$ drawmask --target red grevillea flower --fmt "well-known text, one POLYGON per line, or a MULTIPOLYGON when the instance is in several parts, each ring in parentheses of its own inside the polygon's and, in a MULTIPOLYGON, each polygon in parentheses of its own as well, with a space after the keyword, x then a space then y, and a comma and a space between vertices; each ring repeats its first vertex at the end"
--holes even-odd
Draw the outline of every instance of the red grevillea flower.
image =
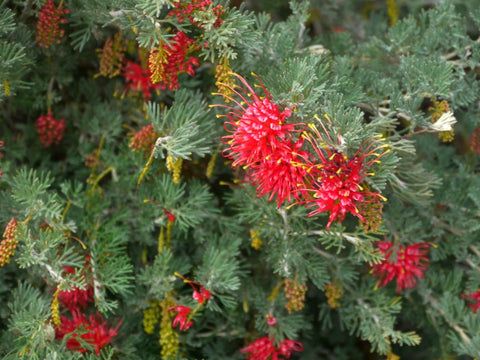
POLYGON ((143 92, 144 100, 149 100, 151 96, 150 90, 157 90, 161 89, 160 84, 153 84, 150 77, 151 75, 149 69, 143 69, 142 66, 132 61, 127 61, 125 67, 124 65, 123 74, 127 83, 126 85, 127 89, 136 92, 143 92))
POLYGON ((414 288, 417 283, 417 278, 424 278, 424 273, 427 269, 429 262, 428 253, 431 246, 427 243, 419 243, 405 246, 407 247, 400 246, 394 251, 392 242, 379 241, 377 245, 381 252, 385 255, 385 259, 379 264, 372 265, 373 276, 379 278, 377 285, 383 287, 396 278, 396 291, 398 293, 405 289, 414 288))
POLYGON ((388 153, 389 149, 380 154, 376 152, 388 146, 384 144, 378 145, 384 138, 369 139, 370 143, 366 146, 362 145, 353 156, 349 157, 334 149, 332 145, 326 145, 332 140, 324 127, 329 141, 325 140, 313 124, 308 127, 316 135, 303 134, 313 147, 317 158, 311 164, 307 165, 310 180, 306 181, 307 187, 304 193, 306 200, 302 201, 309 207, 317 207, 307 216, 312 216, 324 212, 330 212, 329 220, 326 227, 327 231, 333 221, 342 222, 348 212, 364 221, 364 219, 356 206, 361 203, 375 201, 379 198, 385 200, 380 194, 366 190, 360 183, 368 176, 374 173, 366 173, 372 165, 380 162, 379 158, 388 153))
POLYGON ((159 82, 158 86, 162 89, 175 90, 179 88, 178 76, 184 72, 191 76, 195 76, 195 66, 199 66, 198 58, 187 56, 198 47, 193 39, 188 38, 184 32, 178 31, 172 39, 168 43, 164 43, 158 48, 153 48, 149 57, 149 68, 151 75, 151 79, 154 84, 159 82))
POLYGON ((174 306, 169 308, 169 311, 175 311, 178 313, 173 321, 172 327, 176 327, 178 324, 181 331, 185 331, 187 330, 193 325, 193 321, 188 321, 188 316, 191 312, 191 308, 184 306, 174 306))
POLYGON ((61 8, 61 6, 57 8, 55 5, 53 0, 46 0, 41 10, 39 11, 37 25, 37 35, 36 39, 41 47, 48 48, 50 47, 52 43, 60 43, 61 39, 64 35, 65 31, 60 28, 60 24, 66 23, 68 20, 61 17, 70 12, 70 10, 61 8))
POLYGON ((115 328, 110 328, 110 326, 99 313, 95 315, 91 315, 87 318, 85 314, 76 311, 72 313, 72 319, 62 316, 60 325, 56 329, 56 339, 61 340, 65 337, 67 337, 66 345, 68 349, 83 353, 87 352, 82 343, 87 343, 93 346, 95 354, 99 354, 101 349, 110 343, 117 334, 122 321, 119 322, 115 328))
POLYGON ((305 172, 299 165, 301 156, 308 158, 308 154, 298 151, 303 144, 303 140, 294 140, 293 135, 301 131, 295 127, 303 124, 287 124, 286 119, 292 115, 291 109, 287 108, 282 111, 274 104, 270 95, 261 82, 260 86, 265 92, 264 98, 257 95, 244 78, 236 74, 231 74, 239 79, 244 86, 240 88, 225 84, 220 84, 228 88, 239 100, 224 93, 218 93, 227 100, 232 101, 237 105, 237 109, 226 105, 215 105, 227 108, 229 111, 227 115, 218 115, 227 117, 225 124, 226 130, 231 133, 222 139, 229 147, 224 151, 223 155, 233 160, 232 167, 241 166, 245 168, 257 186, 257 192, 260 197, 271 192, 270 201, 276 193, 279 206, 295 192, 305 172))
MULTIPOLYGON (((213 4, 212 0, 192 0, 188 1, 176 1, 172 4, 176 7, 168 13, 168 16, 176 16, 179 22, 183 22, 185 18, 188 18, 191 23, 202 28, 194 19, 195 12, 207 10, 213 4)), ((217 20, 215 21, 214 26, 216 27, 220 26, 223 22, 223 20, 219 18, 225 11, 221 5, 218 5, 212 8, 213 13, 217 16, 217 20)))
POLYGON ((274 346, 274 340, 268 337, 263 337, 256 340, 246 347, 241 349, 240 352, 248 354, 246 358, 248 360, 268 360, 289 359, 294 351, 298 351, 299 352, 303 351, 303 346, 301 342, 290 340, 285 340, 280 344, 278 348, 274 346))
POLYGON ((156 140, 158 138, 159 134, 153 129, 153 125, 150 124, 143 127, 130 139, 129 146, 134 152, 143 152, 147 157, 152 150, 156 140))
POLYGON ((38 118, 36 122, 37 131, 39 135, 39 138, 46 148, 54 144, 59 144, 63 138, 64 134, 66 130, 66 123, 65 119, 54 119, 50 110, 47 115, 43 115, 38 118))
MULTIPOLYGON (((58 298, 59 302, 64 308, 68 309, 72 313, 76 310, 81 309, 85 309, 89 303, 93 302, 93 287, 89 284, 85 289, 81 289, 77 287, 75 287, 69 291, 60 291, 58 294, 58 298)), ((64 267, 66 273, 74 274, 75 270, 69 267, 64 267)), ((85 277, 83 274, 80 276, 85 277)))
POLYGON ((476 292, 469 294, 462 294, 461 297, 468 300, 467 306, 469 307, 476 313, 477 311, 480 307, 480 290, 477 290, 476 292))
MULTIPOLYGON (((184 282, 189 284, 192 287, 193 291, 192 297, 199 303, 202 304, 207 300, 210 299, 211 295, 209 291, 203 287, 200 283, 189 280, 185 278, 180 274, 176 272, 175 271, 175 275, 181 278, 184 282)), ((175 218, 173 216, 173 222, 175 218)), ((170 218, 169 216, 169 220, 170 222, 170 218)))
POLYGON ((290 201, 292 194, 298 201, 299 197, 298 188, 303 184, 306 173, 306 167, 301 165, 301 160, 309 157, 309 154, 300 150, 303 144, 303 140, 299 140, 294 144, 289 142, 280 143, 276 152, 266 157, 263 162, 251 169, 251 179, 254 185, 257 186, 257 196, 263 196, 270 193, 269 202, 276 195, 278 207, 286 201, 290 201))

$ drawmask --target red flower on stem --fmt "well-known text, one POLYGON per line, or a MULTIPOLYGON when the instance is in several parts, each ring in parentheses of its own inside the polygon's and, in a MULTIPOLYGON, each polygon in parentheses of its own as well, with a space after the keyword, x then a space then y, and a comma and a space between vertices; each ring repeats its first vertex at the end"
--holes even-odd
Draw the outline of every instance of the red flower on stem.
MULTIPOLYGON (((213 4, 212 0, 191 0, 187 2, 175 1, 174 4, 175 8, 168 13, 168 16, 177 16, 178 22, 182 23, 186 17, 191 23, 202 28, 194 18, 195 12, 207 10, 213 4)), ((223 20, 219 18, 225 11, 221 5, 218 5, 212 8, 213 13, 217 16, 214 26, 217 27, 222 25, 223 20)))
POLYGON ((115 328, 110 328, 110 326, 99 313, 88 317, 78 311, 74 311, 72 314, 72 320, 64 316, 61 316, 61 323, 56 329, 56 339, 61 340, 67 335, 67 340, 66 345, 68 349, 83 353, 87 352, 87 349, 83 346, 82 342, 85 342, 93 346, 95 354, 99 354, 101 349, 110 343, 117 334, 122 321, 119 322, 115 328))
MULTIPOLYGON (((325 127, 324 129, 328 139, 324 138, 313 124, 308 127, 315 135, 307 134, 303 135, 313 147, 317 158, 314 162, 307 165, 307 172, 310 180, 306 181, 307 186, 304 190, 305 200, 301 202, 310 207, 316 207, 316 209, 309 213, 308 217, 324 212, 330 212, 329 220, 326 227, 327 231, 333 221, 343 221, 347 213, 364 220, 360 212, 357 208, 357 204, 375 201, 379 199, 386 200, 379 193, 368 191, 360 184, 369 175, 375 175, 367 172, 372 165, 380 162, 379 158, 387 154, 389 150, 377 154, 380 149, 387 147, 386 143, 379 145, 383 138, 371 138, 366 141, 353 156, 349 157, 334 149, 333 145, 326 145, 333 142, 325 127)), ((339 144, 342 141, 339 136, 339 144)))
POLYGON ((251 176, 257 188, 258 197, 271 192, 270 201, 276 193, 278 206, 286 200, 290 200, 290 196, 295 193, 305 173, 300 164, 301 157, 308 157, 307 153, 299 151, 303 144, 303 140, 293 140, 293 134, 301 132, 297 127, 305 124, 287 124, 286 119, 292 115, 291 109, 287 108, 282 111, 273 102, 269 93, 260 81, 265 97, 258 96, 243 77, 237 74, 231 74, 238 78, 244 87, 236 87, 226 84, 221 84, 240 99, 238 100, 225 94, 217 93, 227 100, 234 102, 237 106, 236 108, 226 105, 214 105, 226 108, 230 111, 225 115, 220 115, 228 118, 224 126, 231 135, 224 136, 221 140, 229 146, 222 154, 233 160, 232 167, 242 166, 251 176))
MULTIPOLYGON (((85 309, 89 303, 93 302, 93 287, 89 284, 85 289, 81 289, 77 287, 75 287, 69 291, 60 291, 58 294, 58 299, 61 305, 73 313, 76 309, 85 309)), ((74 274, 75 270, 69 267, 64 267, 66 273, 74 274)), ((80 276, 85 277, 83 274, 80 276)))
POLYGON ((142 128, 130 139, 129 146, 134 152, 143 152, 145 156, 148 156, 151 152, 159 135, 153 128, 152 124, 141 127, 142 128))
POLYGON ((274 346, 274 340, 268 337, 263 337, 254 341, 246 347, 241 349, 240 352, 248 354, 246 358, 248 360, 268 360, 289 359, 294 351, 300 352, 303 351, 303 346, 301 342, 290 340, 285 340, 280 344, 278 348, 274 346))
MULTIPOLYGON (((181 278, 184 282, 189 284, 192 287, 193 291, 192 297, 199 303, 202 304, 207 300, 210 299, 211 295, 209 291, 203 287, 200 283, 189 280, 185 278, 180 274, 176 272, 175 271, 175 275, 181 278)), ((170 222, 170 217, 169 220, 170 222)))
POLYGON ((198 48, 193 39, 188 38, 184 32, 178 31, 172 39, 167 43, 163 43, 160 47, 152 49, 149 59, 149 66, 151 79, 153 83, 158 83, 159 88, 173 91, 179 88, 178 78, 180 74, 185 73, 191 76, 195 76, 195 70, 194 66, 199 66, 198 58, 187 55, 198 48))
POLYGON ((461 297, 468 300, 467 306, 469 307, 476 313, 477 311, 480 307, 480 290, 477 290, 476 292, 469 294, 462 294, 461 297))
POLYGON ((184 306, 174 306, 169 308, 169 311, 175 311, 178 313, 173 321, 172 327, 177 327, 178 324, 181 331, 185 331, 187 330, 193 325, 193 321, 188 321, 188 317, 191 311, 191 308, 184 306))
POLYGON ((66 18, 62 18, 63 15, 67 14, 71 11, 67 9, 62 9, 62 4, 57 8, 55 5, 53 0, 46 0, 41 10, 39 11, 37 25, 37 35, 36 39, 41 47, 48 48, 50 47, 52 43, 60 43, 61 39, 64 35, 65 31, 60 29, 60 25, 68 22, 66 18))
POLYGON ((59 144, 63 138, 64 134, 66 130, 66 123, 65 119, 54 119, 52 115, 52 111, 50 110, 47 115, 43 115, 38 118, 36 122, 37 132, 38 132, 40 141, 44 144, 45 148, 49 147, 53 144, 59 144))
POLYGON ((127 83, 126 86, 127 90, 130 90, 136 92, 143 92, 143 96, 144 100, 149 100, 151 96, 151 90, 157 90, 161 89, 161 84, 153 84, 151 78, 150 79, 151 74, 149 68, 145 69, 140 65, 132 61, 127 61, 124 67, 123 71, 123 75, 127 83))
POLYGON ((379 241, 377 245, 381 252, 385 255, 385 259, 379 264, 372 265, 373 276, 379 278, 377 285, 383 287, 396 278, 396 291, 398 293, 405 289, 414 288, 417 283, 417 279, 424 277, 424 272, 427 270, 429 262, 428 253, 431 246, 427 243, 420 243, 409 245, 405 247, 400 245, 394 252, 393 243, 384 241, 379 241))

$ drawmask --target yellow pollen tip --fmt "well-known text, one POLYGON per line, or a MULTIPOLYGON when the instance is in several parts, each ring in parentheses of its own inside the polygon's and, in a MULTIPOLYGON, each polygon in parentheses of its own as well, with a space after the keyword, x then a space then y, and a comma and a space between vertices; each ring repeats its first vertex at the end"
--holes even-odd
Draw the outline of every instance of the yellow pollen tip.
POLYGON ((379 287, 378 288, 378 283, 376 286, 375 284, 374 291, 377 291, 379 287))
POLYGON ((286 210, 290 210, 295 204, 292 204, 288 206, 287 205, 286 210))
POLYGON ((382 201, 387 201, 387 198, 381 195, 379 195, 379 196, 382 201))
POLYGON ((221 118, 221 115, 217 114, 216 117, 217 118, 221 118))
POLYGON ((438 245, 433 243, 430 244, 435 248, 438 248, 438 245))
POLYGON ((258 76, 253 72, 251 72, 252 77, 253 76, 258 76))

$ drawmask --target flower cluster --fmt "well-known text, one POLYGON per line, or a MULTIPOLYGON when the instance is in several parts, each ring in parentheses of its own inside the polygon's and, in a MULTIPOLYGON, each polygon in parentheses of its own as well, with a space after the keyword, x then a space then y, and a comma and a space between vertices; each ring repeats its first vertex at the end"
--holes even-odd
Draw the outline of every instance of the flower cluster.
POLYGON ((155 330, 155 326, 158 322, 160 317, 160 304, 157 299, 149 302, 149 307, 143 310, 143 325, 145 333, 149 334, 153 334, 155 330))
POLYGON ((116 33, 113 38, 108 38, 105 42, 103 48, 97 50, 100 60, 99 69, 99 73, 94 77, 103 76, 111 78, 115 76, 120 75, 122 68, 126 50, 127 50, 127 41, 122 39, 120 33, 116 33))
POLYGON ((449 104, 446 100, 438 101, 436 99, 432 99, 433 105, 427 109, 432 112, 430 116, 432 124, 431 126, 434 130, 439 131, 438 135, 440 139, 444 142, 449 142, 453 141, 454 137, 454 130, 452 126, 456 121, 451 112, 449 104))
POLYGON ((307 125, 302 123, 289 123, 288 118, 292 116, 292 109, 288 108, 280 109, 273 101, 271 96, 260 81, 260 86, 265 93, 265 97, 258 96, 243 78, 237 74, 231 74, 240 80, 244 87, 238 87, 227 84, 220 84, 236 96, 230 96, 224 91, 216 94, 223 96, 225 100, 233 101, 237 106, 217 105, 229 110, 227 114, 217 117, 228 117, 224 127, 230 134, 222 139, 228 146, 223 155, 232 160, 232 167, 244 167, 249 178, 257 189, 257 196, 269 195, 270 202, 276 195, 278 207, 294 198, 297 204, 302 204, 308 207, 315 207, 308 216, 326 212, 330 213, 327 230, 333 221, 343 222, 347 212, 365 222, 358 208, 358 204, 375 202, 379 199, 385 200, 380 194, 369 191, 362 184, 368 175, 375 175, 368 170, 375 164, 380 163, 380 158, 390 151, 378 151, 388 146, 380 136, 368 138, 360 147, 356 153, 349 157, 338 149, 342 148, 342 138, 338 135, 338 144, 335 144, 323 123, 317 118, 325 131, 325 135, 321 134, 313 123, 307 125))
POLYGON ((216 80, 215 85, 217 86, 219 93, 225 96, 225 102, 229 102, 231 100, 227 99, 232 96, 234 92, 230 89, 235 87, 232 75, 232 69, 230 68, 229 59, 224 55, 219 61, 218 65, 216 66, 215 77, 216 80))
POLYGON ((65 119, 58 119, 53 118, 51 111, 48 111, 47 115, 43 115, 38 118, 36 122, 37 131, 39 135, 39 138, 46 148, 54 144, 59 144, 63 138, 66 130, 66 123, 65 119))
POLYGON ((469 307, 476 313, 477 311, 480 307, 480 290, 477 290, 476 292, 468 294, 462 294, 461 297, 468 300, 467 306, 469 307))
POLYGON ((54 3, 54 0, 46 0, 41 10, 39 11, 37 25, 37 35, 36 39, 41 47, 48 48, 54 43, 60 43, 62 37, 63 37, 66 30, 60 29, 60 24, 67 23, 67 19, 61 17, 71 11, 63 8, 60 6, 57 8, 54 3))
POLYGON ((56 338, 61 341, 65 336, 68 339, 66 345, 68 349, 83 353, 87 352, 88 348, 93 347, 94 352, 98 355, 101 349, 110 343, 113 338, 117 335, 119 326, 122 325, 120 321, 115 328, 111 328, 108 322, 104 320, 100 313, 88 316, 77 310, 72 313, 72 319, 61 315, 61 323, 56 329, 56 338))
POLYGON ((17 229, 17 220, 14 218, 12 218, 7 225, 4 231, 3 235, 3 239, 0 244, 0 267, 2 267, 6 264, 10 262, 10 258, 14 255, 16 248, 18 244, 16 231, 17 229))
POLYGON ((171 297, 172 296, 167 296, 160 304, 161 310, 161 314, 160 329, 159 333, 160 337, 159 339, 159 343, 161 347, 161 353, 162 359, 166 359, 170 358, 174 359, 179 350, 179 334, 173 330, 172 324, 173 320, 173 314, 168 310, 176 305, 171 297))
POLYGON ((217 93, 227 100, 235 102, 239 109, 225 105, 218 105, 226 108, 230 111, 225 115, 228 119, 225 123, 225 127, 231 135, 224 136, 223 140, 228 146, 223 155, 233 160, 232 167, 240 166, 247 170, 256 188, 259 197, 270 193, 270 201, 276 194, 278 207, 290 200, 292 196, 297 197, 298 184, 303 182, 306 171, 304 167, 298 165, 301 161, 301 156, 308 157, 305 152, 300 151, 303 140, 293 140, 293 134, 302 131, 297 127, 304 127, 304 124, 287 124, 286 119, 292 115, 291 109, 286 108, 281 111, 278 106, 274 104, 270 95, 263 85, 261 84, 266 96, 263 98, 259 97, 243 78, 236 74, 232 74, 241 81, 245 88, 240 90, 228 84, 224 85, 241 99, 239 101, 223 92, 217 93), (243 95, 240 91, 245 92, 247 96, 243 95))
POLYGON ((183 162, 183 158, 179 157, 175 160, 174 160, 173 156, 169 153, 166 158, 166 164, 167 170, 171 171, 172 172, 173 182, 174 184, 178 184, 180 181, 181 177, 181 173, 183 162))
POLYGON ((396 291, 398 293, 405 289, 410 289, 415 287, 417 283, 417 279, 424 277, 424 273, 427 269, 429 262, 428 253, 431 246, 427 243, 420 243, 404 246, 399 246, 395 250, 393 242, 380 241, 376 243, 380 251, 384 254, 385 258, 381 263, 372 265, 373 276, 379 278, 377 285, 383 287, 396 278, 396 291))
POLYGON ((253 229, 250 229, 251 247, 255 249, 255 250, 259 250, 261 247, 263 243, 263 242, 259 236, 260 232, 253 229))
POLYGON ((343 291, 342 287, 338 286, 334 283, 330 283, 325 285, 325 296, 327 297, 327 301, 329 305, 332 309, 334 309, 341 306, 339 299, 341 299, 343 295, 343 291))
POLYGON ((154 84, 151 79, 151 74, 149 69, 144 69, 141 65, 136 63, 132 61, 127 61, 123 69, 123 75, 126 81, 126 89, 135 92, 142 92, 144 100, 149 100, 151 96, 151 91, 153 90, 157 91, 162 88, 160 84, 154 84))
POLYGON ((308 289, 307 285, 301 284, 295 280, 290 279, 286 278, 284 288, 286 299, 287 297, 288 301, 285 306, 289 314, 293 311, 299 311, 303 309, 305 305, 305 296, 308 289))
POLYGON ((193 299, 197 301, 198 305, 193 311, 190 307, 178 305, 170 307, 169 310, 170 311, 178 312, 173 322, 173 327, 177 327, 178 324, 180 330, 183 331, 187 330, 194 324, 191 320, 198 309, 205 304, 207 300, 209 300, 211 296, 210 291, 203 287, 200 283, 189 280, 185 278, 181 275, 177 273, 174 274, 184 280, 184 282, 189 284, 193 288, 193 293, 192 295, 193 299))
POLYGON ((142 128, 130 139, 129 146, 134 152, 143 152, 146 157, 150 154, 159 135, 159 133, 154 130, 152 124, 141 127, 142 128))
POLYGON ((187 37, 184 32, 178 31, 172 39, 167 43, 160 43, 160 46, 152 48, 149 58, 149 68, 151 75, 151 81, 162 89, 174 90, 178 89, 178 78, 180 74, 185 73, 191 76, 195 74, 194 66, 198 66, 199 63, 197 58, 188 55, 197 48, 194 40, 187 37))
MULTIPOLYGON (((116 335, 121 322, 119 322, 115 328, 111 328, 99 313, 87 316, 85 312, 89 304, 93 302, 93 289, 92 285, 87 285, 85 289, 74 287, 68 291, 59 291, 58 286, 55 292, 51 307, 52 309, 52 317, 55 325, 56 339, 61 340, 67 338, 66 345, 68 349, 73 350, 77 352, 84 353, 93 349, 95 354, 99 354, 101 348, 109 344, 116 335), (60 314, 60 310, 67 310, 71 313, 71 318, 60 314)), ((69 267, 65 267, 65 273, 70 274, 75 274, 75 270, 69 267)), ((81 277, 86 277, 83 273, 81 277)))
POLYGON ((360 225, 364 227, 365 232, 377 232, 382 224, 382 216, 383 204, 378 197, 367 195, 365 197, 365 201, 361 202, 357 205, 360 217, 360 225))
MULTIPOLYGON (((87 285, 85 289, 81 289, 77 287, 73 287, 70 291, 58 291, 58 299, 61 305, 65 308, 72 312, 78 309, 86 309, 89 303, 93 302, 93 289, 92 285, 87 285)), ((75 270, 70 267, 64 267, 65 272, 71 274, 75 274, 75 270)), ((83 280, 86 275, 82 274, 81 276, 83 280)))
POLYGON ((178 22, 182 23, 186 18, 194 25, 198 26, 200 29, 203 26, 194 19, 195 15, 200 15, 199 12, 211 11, 216 18, 213 26, 218 27, 222 25, 223 21, 220 17, 225 11, 221 5, 218 5, 212 8, 213 0, 192 0, 190 1, 174 1, 174 9, 169 12, 168 16, 177 17, 178 22))
POLYGON ((287 339, 283 340, 277 348, 274 343, 274 339, 267 337, 263 337, 254 341, 246 347, 241 349, 240 352, 248 354, 246 358, 248 360, 270 360, 289 359, 293 352, 299 352, 303 351, 303 346, 301 342, 287 339))

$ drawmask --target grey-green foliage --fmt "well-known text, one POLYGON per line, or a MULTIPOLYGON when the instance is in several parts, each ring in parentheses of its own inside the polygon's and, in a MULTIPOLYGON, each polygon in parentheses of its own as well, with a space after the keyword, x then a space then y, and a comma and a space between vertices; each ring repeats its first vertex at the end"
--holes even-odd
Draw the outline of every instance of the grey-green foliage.
POLYGON ((150 116, 154 124, 155 129, 161 133, 161 137, 157 142, 155 149, 155 153, 163 158, 164 156, 162 150, 167 151, 175 160, 179 158, 190 160, 193 154, 202 157, 213 151, 214 144, 212 135, 215 133, 215 117, 211 115, 208 110, 207 105, 201 93, 182 89, 176 92, 174 101, 171 107, 163 110, 158 104, 153 103, 149 103, 147 109, 150 116))

